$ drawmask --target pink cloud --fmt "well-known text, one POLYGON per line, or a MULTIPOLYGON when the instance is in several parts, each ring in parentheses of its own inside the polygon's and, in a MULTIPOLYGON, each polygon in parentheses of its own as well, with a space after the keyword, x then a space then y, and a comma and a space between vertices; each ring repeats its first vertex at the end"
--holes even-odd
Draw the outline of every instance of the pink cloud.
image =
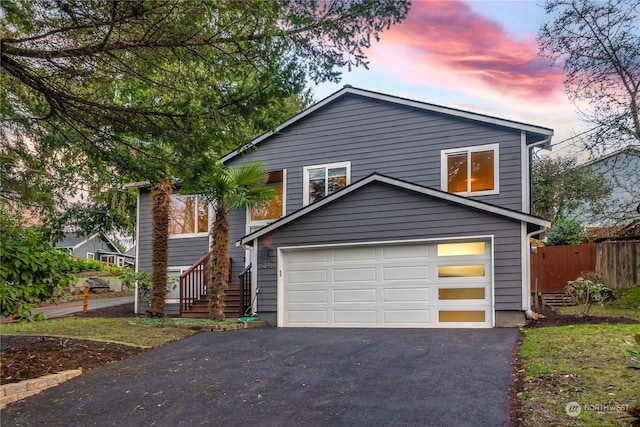
POLYGON ((515 40, 499 24, 478 14, 462 1, 415 1, 406 20, 382 35, 382 42, 370 51, 369 56, 372 61, 397 70, 401 68, 403 77, 414 82, 443 86, 461 90, 476 88, 479 92, 511 98, 540 101, 565 100, 562 83, 564 76, 561 69, 552 67, 543 59, 537 56, 538 47, 533 33, 520 40, 515 40))

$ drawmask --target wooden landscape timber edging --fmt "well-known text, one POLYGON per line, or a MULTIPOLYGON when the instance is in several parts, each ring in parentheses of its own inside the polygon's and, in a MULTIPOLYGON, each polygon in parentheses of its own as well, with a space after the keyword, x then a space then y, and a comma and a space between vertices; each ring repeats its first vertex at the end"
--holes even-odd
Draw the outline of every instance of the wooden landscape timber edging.
POLYGON ((640 241, 612 241, 606 242, 573 245, 538 247, 531 257, 531 292, 536 294, 545 293, 560 293, 565 291, 567 282, 588 273, 594 274, 599 277, 604 285, 612 289, 629 288, 640 286, 640 241))

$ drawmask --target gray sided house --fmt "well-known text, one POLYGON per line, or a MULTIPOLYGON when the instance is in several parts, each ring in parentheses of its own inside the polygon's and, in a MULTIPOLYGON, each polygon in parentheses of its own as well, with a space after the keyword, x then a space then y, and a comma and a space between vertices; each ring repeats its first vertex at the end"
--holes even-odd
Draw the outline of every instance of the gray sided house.
MULTIPOLYGON (((533 147, 548 148, 553 134, 551 129, 358 89, 347 86, 222 159, 227 166, 260 160, 270 172, 269 184, 279 195, 266 209, 231 212, 231 228, 233 279, 243 273, 251 282, 251 307, 264 319, 280 327, 488 327, 511 324, 524 319, 524 312, 530 309, 529 278, 530 238, 551 224, 530 214, 530 158, 533 147)), ((198 198, 175 195, 169 256, 173 274, 185 272, 207 252, 209 210, 198 198)), ((150 227, 151 217, 148 189, 139 187, 138 269, 151 269, 150 227)), ((181 297, 177 291, 167 303, 178 303, 181 297)))
POLYGON ((113 264, 120 267, 133 266, 135 261, 135 256, 122 253, 118 249, 108 237, 101 233, 97 233, 87 236, 78 236, 74 233, 65 233, 64 238, 54 245, 56 248, 61 249, 78 258, 85 259, 93 259, 113 264))
POLYGON ((587 204, 580 207, 576 213, 576 217, 585 225, 589 227, 608 227, 618 225, 624 226, 640 219, 640 147, 628 146, 586 163, 580 166, 589 169, 596 174, 602 176, 611 187, 612 191, 606 202, 606 212, 596 213, 587 204))

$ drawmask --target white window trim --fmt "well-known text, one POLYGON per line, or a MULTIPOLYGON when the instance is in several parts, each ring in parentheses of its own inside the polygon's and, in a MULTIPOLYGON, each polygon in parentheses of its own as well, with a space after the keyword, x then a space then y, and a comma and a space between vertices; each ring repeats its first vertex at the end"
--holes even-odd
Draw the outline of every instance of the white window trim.
MULTIPOLYGON (((246 209, 246 229, 248 233, 251 227, 258 227, 260 228, 274 222, 278 220, 279 218, 273 219, 253 221, 251 219, 251 209, 246 209)), ((281 169, 283 174, 282 182, 283 190, 282 214, 280 218, 285 216, 286 214, 286 207, 287 185, 287 169, 281 169)), ((272 171, 276 172, 277 170, 272 171)))
POLYGON ((351 182, 351 161, 343 162, 308 166, 303 167, 303 206, 307 206, 309 203, 309 170, 313 169, 322 168, 328 169, 346 167, 347 187, 351 182))
POLYGON ((117 260, 115 255, 100 255, 100 262, 101 262, 112 263, 106 259, 110 258, 113 258, 113 264, 115 265, 117 260))
POLYGON ((92 252, 87 252, 86 255, 86 259, 90 259, 94 260, 95 258, 95 254, 92 252))
MULTIPOLYGON (((207 236, 209 235, 209 231, 211 230, 213 221, 213 206, 207 202, 208 210, 208 228, 207 232, 188 233, 176 234, 169 234, 169 239, 177 239, 198 237, 207 236)), ((185 195, 177 193, 173 193, 171 197, 178 196, 190 196, 199 197, 206 201, 205 196, 193 195, 185 195)), ((197 215, 198 208, 196 204, 195 215, 197 215)))
MULTIPOLYGON (((455 194, 465 196, 477 196, 499 194, 499 144, 488 144, 484 145, 464 147, 444 150, 441 151, 441 189, 448 192, 448 163, 447 159, 450 154, 467 154, 483 151, 494 151, 494 189, 486 191, 478 191, 474 192, 470 191, 452 193, 455 194)), ((468 180, 467 188, 470 189, 470 183, 468 180)), ((470 178, 471 174, 469 170, 467 176, 470 178)), ((467 162, 470 169, 471 166, 471 162, 467 162)))

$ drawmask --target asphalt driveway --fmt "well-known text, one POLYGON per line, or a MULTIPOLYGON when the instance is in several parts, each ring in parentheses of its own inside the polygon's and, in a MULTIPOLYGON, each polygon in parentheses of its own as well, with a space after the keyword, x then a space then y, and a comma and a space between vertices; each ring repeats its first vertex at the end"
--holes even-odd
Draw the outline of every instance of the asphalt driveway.
POLYGON ((372 426, 401 425, 439 426, 508 426, 507 399, 512 368, 511 352, 519 331, 512 328, 448 330, 436 329, 292 329, 263 328, 237 331, 202 333, 110 366, 87 373, 38 395, 10 405, 1 412, 2 425, 67 426, 152 426, 208 425, 229 426, 361 425, 372 426))

